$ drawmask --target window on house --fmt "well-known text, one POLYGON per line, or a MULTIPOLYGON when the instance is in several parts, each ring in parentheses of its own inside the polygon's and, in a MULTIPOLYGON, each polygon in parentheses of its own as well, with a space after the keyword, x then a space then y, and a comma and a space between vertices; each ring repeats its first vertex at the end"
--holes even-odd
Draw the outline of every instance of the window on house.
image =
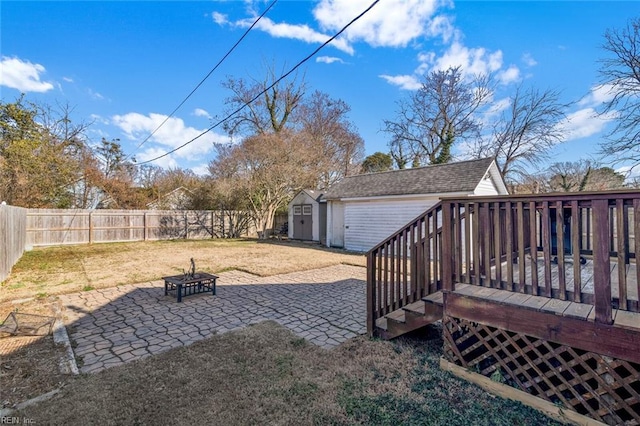
POLYGON ((296 215, 301 215, 301 206, 294 206, 293 209, 293 214, 296 215))
POLYGON ((310 205, 304 205, 303 208, 303 215, 311 215, 312 213, 312 206, 310 205))

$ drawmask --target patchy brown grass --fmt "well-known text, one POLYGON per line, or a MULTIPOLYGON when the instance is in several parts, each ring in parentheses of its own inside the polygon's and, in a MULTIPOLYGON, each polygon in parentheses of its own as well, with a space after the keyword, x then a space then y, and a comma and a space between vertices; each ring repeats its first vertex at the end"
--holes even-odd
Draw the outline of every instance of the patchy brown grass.
POLYGON ((274 323, 266 322, 242 330, 211 338, 183 348, 90 375, 75 378, 54 398, 24 410, 19 415, 33 420, 38 424, 211 424, 237 425, 258 424, 330 424, 335 425, 358 424, 395 425, 401 424, 494 425, 536 425, 553 423, 542 415, 517 403, 492 397, 479 388, 440 370, 436 364, 443 344, 436 329, 427 335, 391 342, 355 338, 330 351, 314 346, 274 323))
POLYGON ((267 242, 242 240, 182 240, 65 246, 38 248, 26 253, 14 267, 10 276, 0 287, 0 302, 10 300, 36 296, 43 297, 51 295, 110 287, 126 284, 157 280, 164 276, 180 273, 189 267, 192 256, 199 270, 214 273, 232 269, 237 269, 262 276, 266 276, 324 267, 343 263, 365 266, 366 262, 364 255, 323 248, 319 246, 290 242, 267 242))
POLYGON ((18 403, 25 401, 55 389, 62 385, 70 377, 60 372, 59 363, 64 354, 64 348, 55 344, 51 335, 36 338, 30 337, 11 337, 0 340, 0 407, 11 407, 18 403))
MULTIPOLYGON (((66 374, 61 373, 59 366, 60 359, 64 356, 65 348, 54 344, 52 335, 33 337, 12 336, 0 338, 0 407, 10 407, 15 404, 40 395, 55 389, 69 378, 66 374)), ((0 304, 0 322, 4 321, 7 316, 11 311, 50 316, 55 316, 54 304, 57 302, 52 297, 16 302, 6 302, 0 304)))

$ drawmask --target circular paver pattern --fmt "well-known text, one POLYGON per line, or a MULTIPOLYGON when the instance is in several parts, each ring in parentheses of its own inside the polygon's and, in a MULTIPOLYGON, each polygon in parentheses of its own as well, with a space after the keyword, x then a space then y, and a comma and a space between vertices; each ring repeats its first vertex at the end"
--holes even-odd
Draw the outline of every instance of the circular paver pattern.
POLYGON ((348 339, 366 333, 365 268, 346 265, 339 265, 325 268, 261 278, 238 270, 220 273, 215 297, 209 293, 186 297, 180 304, 172 296, 164 296, 163 281, 122 286, 61 296, 65 321, 71 340, 75 343, 74 354, 80 360, 80 372, 94 372, 126 362, 162 352, 174 347, 184 346, 218 333, 223 333, 267 320, 273 320, 313 343, 326 348, 334 347, 348 339))

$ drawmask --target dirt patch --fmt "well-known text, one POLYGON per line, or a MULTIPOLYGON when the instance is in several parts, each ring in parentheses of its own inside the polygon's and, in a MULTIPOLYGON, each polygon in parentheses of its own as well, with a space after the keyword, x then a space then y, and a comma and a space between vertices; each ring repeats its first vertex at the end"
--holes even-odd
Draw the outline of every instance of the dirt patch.
POLYGON ((391 342, 356 338, 330 351, 311 345, 275 323, 268 322, 198 342, 192 345, 93 374, 75 378, 54 398, 29 408, 18 414, 41 424, 222 424, 229 425, 262 424, 357 424, 396 425, 400 424, 495 425, 536 425, 553 423, 541 414, 520 404, 492 397, 479 388, 440 370, 437 365, 442 345, 437 328, 419 336, 391 342))
POLYGON ((57 388, 70 378, 69 376, 61 373, 59 363, 64 355, 64 348, 55 344, 51 335, 41 337, 8 337, 0 339, 0 402, 2 408, 12 407, 16 404, 46 393, 57 388))
POLYGON ((31 297, 45 298, 52 295, 158 280, 163 276, 181 273, 190 267, 190 258, 194 258, 198 270, 213 273, 236 269, 262 276, 266 276, 319 268, 343 263, 363 266, 367 263, 364 255, 329 249, 320 246, 290 242, 266 242, 255 240, 174 240, 167 241, 100 244, 38 248, 26 253, 14 267, 10 277, 1 285, 0 302, 10 300, 31 297))
MULTIPOLYGON (((65 353, 65 348, 54 343, 52 335, 40 336, 7 336, 3 333, 0 337, 0 404, 3 408, 12 407, 16 404, 58 388, 62 383, 69 379, 68 375, 61 373, 60 362, 65 353)), ((0 322, 4 320, 11 311, 55 317, 55 309, 56 299, 52 297, 36 298, 20 301, 0 303, 0 322)))

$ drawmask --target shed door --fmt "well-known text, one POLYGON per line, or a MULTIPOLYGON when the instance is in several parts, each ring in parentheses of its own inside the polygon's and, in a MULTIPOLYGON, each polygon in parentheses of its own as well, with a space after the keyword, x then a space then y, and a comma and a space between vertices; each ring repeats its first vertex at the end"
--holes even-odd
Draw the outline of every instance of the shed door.
POLYGON ((312 205, 308 204, 301 205, 293 205, 293 222, 294 226, 293 233, 293 238, 303 240, 312 240, 313 236, 312 227, 312 205))

